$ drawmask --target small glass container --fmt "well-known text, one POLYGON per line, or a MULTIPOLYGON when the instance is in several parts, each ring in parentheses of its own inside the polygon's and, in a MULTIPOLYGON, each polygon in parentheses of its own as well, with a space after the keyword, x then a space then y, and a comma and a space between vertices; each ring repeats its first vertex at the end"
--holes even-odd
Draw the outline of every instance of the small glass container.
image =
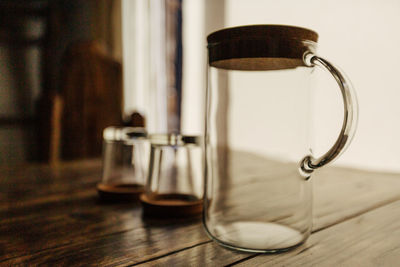
POLYGON ((161 217, 181 217, 197 215, 201 213, 202 209, 203 185, 203 176, 202 149, 200 145, 200 137, 196 136, 186 136, 175 134, 154 134, 149 137, 151 145, 149 172, 145 192, 141 197, 145 215, 161 217))
POLYGON ((107 200, 137 200, 139 196, 143 191, 145 180, 147 173, 147 169, 149 149, 144 128, 138 127, 108 127, 103 132, 103 171, 102 182, 97 185, 97 187, 100 197, 107 200))

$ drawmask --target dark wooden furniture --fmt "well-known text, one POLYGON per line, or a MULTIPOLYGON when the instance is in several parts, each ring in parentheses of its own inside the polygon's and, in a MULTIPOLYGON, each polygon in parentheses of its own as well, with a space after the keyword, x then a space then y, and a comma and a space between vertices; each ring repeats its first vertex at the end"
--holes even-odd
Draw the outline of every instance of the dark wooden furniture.
POLYGON ((61 158, 66 159, 74 159, 96 157, 101 156, 103 136, 102 134, 104 129, 109 126, 122 126, 122 64, 108 56, 102 50, 99 44, 94 41, 79 41, 69 46, 64 54, 61 69, 61 94, 63 103, 61 125, 61 158))
POLYGON ((225 265, 264 266, 398 266, 400 257, 400 174, 388 174, 330 167, 320 170, 314 177, 314 225, 312 235, 305 244, 289 252, 273 255, 252 254, 235 252, 221 247, 207 237, 202 227, 200 218, 184 220, 143 219, 140 205, 126 203, 112 204, 100 203, 95 186, 100 179, 102 163, 98 160, 63 163, 52 167, 45 165, 23 165, 11 167, 0 167, 0 265, 7 266, 18 264, 28 265, 45 264, 49 266, 130 266, 134 265, 177 266, 221 266, 225 265))

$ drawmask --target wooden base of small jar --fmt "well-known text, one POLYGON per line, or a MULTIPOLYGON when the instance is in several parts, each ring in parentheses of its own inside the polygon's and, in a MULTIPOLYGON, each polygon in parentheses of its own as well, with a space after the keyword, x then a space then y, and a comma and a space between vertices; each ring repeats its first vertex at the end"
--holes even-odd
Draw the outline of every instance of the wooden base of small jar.
POLYGON ((144 215, 152 217, 172 218, 191 217, 196 216, 201 214, 203 207, 203 200, 192 195, 182 194, 160 194, 153 196, 150 199, 147 195, 143 194, 139 197, 142 203, 144 215))
POLYGON ((138 201, 140 196, 144 191, 144 187, 142 185, 136 184, 107 184, 99 183, 97 186, 98 193, 101 199, 107 201, 138 201))

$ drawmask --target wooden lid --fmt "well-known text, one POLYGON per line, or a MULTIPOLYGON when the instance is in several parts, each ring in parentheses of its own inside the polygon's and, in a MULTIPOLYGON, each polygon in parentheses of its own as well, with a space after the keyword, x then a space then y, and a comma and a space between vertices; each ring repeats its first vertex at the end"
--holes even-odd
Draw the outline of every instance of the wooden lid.
POLYGON ((209 64, 214 67, 233 70, 274 70, 292 68, 300 66, 304 66, 303 59, 304 52, 308 51, 314 51, 316 43, 318 39, 318 34, 311 30, 299 27, 279 25, 251 25, 224 29, 213 33, 207 37, 209 54, 209 64))

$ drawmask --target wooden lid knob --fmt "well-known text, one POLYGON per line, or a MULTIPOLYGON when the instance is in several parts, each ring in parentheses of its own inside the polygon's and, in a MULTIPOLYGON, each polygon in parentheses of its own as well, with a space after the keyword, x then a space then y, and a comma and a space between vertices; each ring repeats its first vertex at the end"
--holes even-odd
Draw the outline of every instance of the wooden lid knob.
POLYGON ((209 53, 209 64, 214 67, 233 70, 274 70, 292 68, 304 65, 302 57, 307 50, 314 51, 316 43, 318 39, 318 34, 314 31, 299 27, 279 25, 251 25, 224 29, 214 32, 207 37, 209 53))

